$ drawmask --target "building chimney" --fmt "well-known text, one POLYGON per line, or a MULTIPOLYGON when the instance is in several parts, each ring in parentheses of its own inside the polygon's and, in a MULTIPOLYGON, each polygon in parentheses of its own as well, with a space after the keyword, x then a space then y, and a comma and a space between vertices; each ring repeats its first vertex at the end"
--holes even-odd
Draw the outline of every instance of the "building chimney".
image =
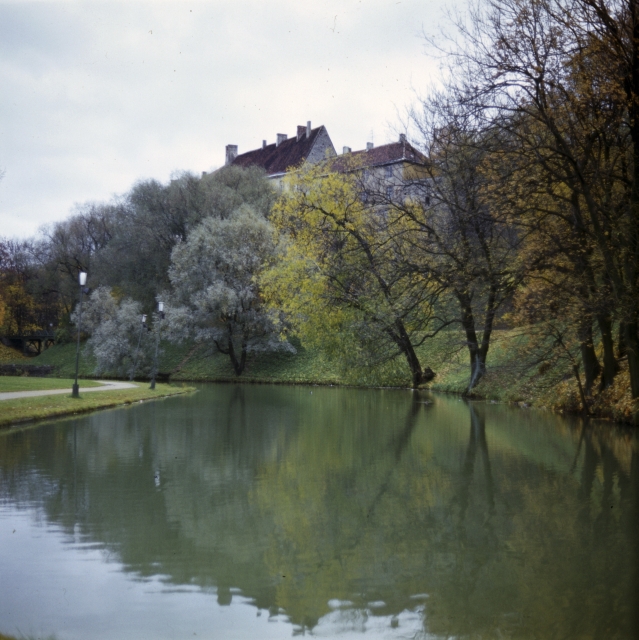
POLYGON ((263 140, 262 143, 262 149, 265 149, 267 145, 267 141, 265 140, 263 140))
POLYGON ((366 145, 366 150, 369 151, 373 149, 374 147, 374 143, 372 142, 367 142, 366 145))
POLYGON ((302 125, 298 125, 297 128, 297 141, 300 141, 302 137, 306 134, 306 127, 302 125))
POLYGON ((237 156, 238 154, 238 145, 226 145, 226 154, 225 165, 230 165, 237 156))
POLYGON ((287 134, 278 133, 277 135, 276 133, 276 146, 278 146, 287 139, 287 134))
POLYGON ((347 146, 344 146, 343 149, 343 154, 346 154, 351 153, 351 148, 347 146))
POLYGON ((204 178, 207 174, 207 172, 206 171, 202 171, 202 176, 200 177, 204 178))
POLYGON ((307 121, 306 132, 307 139, 309 139, 311 135, 311 121, 307 121))
POLYGON ((399 137, 399 142, 401 143, 405 143, 406 141, 406 135, 402 133, 399 137))

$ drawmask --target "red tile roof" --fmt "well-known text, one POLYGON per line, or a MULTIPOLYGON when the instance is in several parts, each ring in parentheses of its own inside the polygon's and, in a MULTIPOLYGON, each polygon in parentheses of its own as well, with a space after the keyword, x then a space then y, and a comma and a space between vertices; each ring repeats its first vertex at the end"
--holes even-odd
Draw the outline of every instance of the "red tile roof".
POLYGON ((366 167, 381 166, 397 162, 404 161, 419 164, 426 164, 426 157, 406 141, 399 141, 370 149, 366 149, 341 155, 337 158, 331 161, 333 170, 340 171, 366 167))
POLYGON ((231 164, 243 167, 258 166, 264 169, 270 175, 286 172, 290 168, 300 165, 308 156, 320 132, 325 127, 321 126, 312 130, 309 138, 304 134, 299 141, 296 137, 289 138, 278 145, 273 143, 264 147, 237 156, 231 164))

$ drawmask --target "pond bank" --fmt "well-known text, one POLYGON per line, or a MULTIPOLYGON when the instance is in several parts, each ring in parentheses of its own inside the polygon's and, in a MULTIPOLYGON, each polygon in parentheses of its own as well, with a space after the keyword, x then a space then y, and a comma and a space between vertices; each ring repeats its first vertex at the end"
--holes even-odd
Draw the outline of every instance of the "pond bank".
MULTIPOLYGON (((366 387, 410 387, 410 377, 401 359, 372 368, 347 371, 318 352, 307 349, 296 343, 297 352, 261 354, 250 357, 241 378, 235 376, 228 357, 188 343, 179 346, 163 342, 160 359, 160 379, 176 382, 238 382, 276 384, 309 384, 366 387)), ((488 359, 488 372, 473 391, 473 398, 552 410, 559 413, 584 415, 577 383, 568 363, 562 360, 540 362, 530 351, 524 335, 507 330, 495 331, 488 359)), ((467 390, 469 376, 468 353, 464 340, 455 332, 442 333, 425 342, 419 350, 420 362, 436 371, 436 379, 427 387, 434 391, 464 395, 467 390)), ((631 423, 638 406, 630 397, 627 365, 623 361, 613 387, 601 394, 595 393, 589 408, 590 416, 620 423, 631 423)), ((31 361, 35 364, 54 366, 57 377, 72 377, 75 369, 75 344, 55 345, 31 361)), ((95 366, 90 355, 81 350, 80 376, 91 379, 95 366)))
POLYGON ((73 398, 70 394, 44 395, 24 397, 2 401, 0 406, 2 410, 0 414, 0 428, 6 428, 51 418, 55 418, 78 414, 151 400, 157 400, 167 397, 192 392, 194 388, 186 386, 179 387, 166 384, 158 384, 155 390, 150 390, 146 384, 142 385, 136 383, 129 388, 118 388, 105 390, 99 389, 100 393, 84 394, 89 391, 98 391, 98 389, 84 389, 79 398, 73 398))

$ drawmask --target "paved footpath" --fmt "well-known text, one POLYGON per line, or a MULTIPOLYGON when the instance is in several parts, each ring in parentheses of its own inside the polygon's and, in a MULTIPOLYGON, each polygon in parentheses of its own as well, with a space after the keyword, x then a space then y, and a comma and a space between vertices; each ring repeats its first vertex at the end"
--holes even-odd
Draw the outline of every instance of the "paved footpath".
MULTIPOLYGON (((0 401, 5 400, 52 395, 70 394, 72 389, 66 388, 64 389, 38 390, 31 391, 11 392, 6 392, 0 393, 0 401)), ((95 381, 104 386, 98 387, 80 387, 79 392, 84 393, 122 389, 137 388, 137 385, 127 382, 105 381, 95 381)))

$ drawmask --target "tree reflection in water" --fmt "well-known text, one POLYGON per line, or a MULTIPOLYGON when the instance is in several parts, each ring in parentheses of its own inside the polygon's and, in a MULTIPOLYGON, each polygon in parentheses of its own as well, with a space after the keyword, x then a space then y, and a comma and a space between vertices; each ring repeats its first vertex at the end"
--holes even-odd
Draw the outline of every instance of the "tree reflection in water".
POLYGON ((396 634, 419 633, 462 637, 631 638, 639 627, 636 617, 639 461, 636 437, 620 430, 588 423, 574 425, 553 416, 411 392, 229 385, 205 387, 195 396, 0 435, 0 499, 15 509, 35 507, 75 538, 102 545, 136 578, 163 575, 168 582, 214 590, 219 605, 234 607, 236 591, 252 599, 254 606, 276 616, 283 609, 299 634, 316 628, 361 631, 381 622, 396 634))

